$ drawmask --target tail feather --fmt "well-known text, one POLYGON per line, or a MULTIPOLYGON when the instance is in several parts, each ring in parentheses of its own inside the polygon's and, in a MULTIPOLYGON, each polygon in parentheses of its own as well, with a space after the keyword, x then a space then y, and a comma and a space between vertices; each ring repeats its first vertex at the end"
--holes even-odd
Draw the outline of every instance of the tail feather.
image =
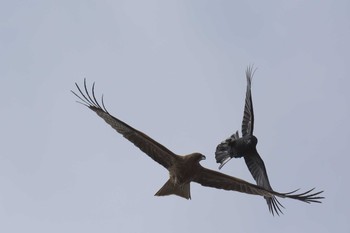
POLYGON ((235 141, 235 140, 239 138, 239 134, 237 130, 235 134, 234 134, 229 138, 219 144, 216 149, 215 155, 216 161, 217 163, 221 163, 221 167, 231 158, 237 156, 239 156, 238 155, 234 147, 230 145, 235 141))
POLYGON ((173 194, 182 197, 186 199, 191 199, 190 190, 190 183, 186 184, 180 186, 180 185, 175 184, 169 179, 155 195, 156 196, 162 196, 171 195, 173 194))

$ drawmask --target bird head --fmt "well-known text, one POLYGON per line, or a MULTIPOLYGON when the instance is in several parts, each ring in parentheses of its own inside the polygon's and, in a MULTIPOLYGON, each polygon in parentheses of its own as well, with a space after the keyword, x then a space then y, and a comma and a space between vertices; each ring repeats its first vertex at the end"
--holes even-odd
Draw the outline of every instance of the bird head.
POLYGON ((207 157, 200 153, 193 153, 192 155, 195 160, 199 162, 202 160, 205 160, 206 158, 207 157))
POLYGON ((258 139, 253 135, 251 136, 247 139, 247 142, 248 144, 256 146, 258 142, 258 139))

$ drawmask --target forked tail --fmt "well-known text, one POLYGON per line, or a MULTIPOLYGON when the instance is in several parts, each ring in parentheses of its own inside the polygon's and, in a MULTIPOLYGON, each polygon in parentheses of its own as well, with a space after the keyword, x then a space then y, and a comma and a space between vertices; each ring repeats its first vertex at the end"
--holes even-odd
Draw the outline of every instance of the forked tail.
POLYGON ((190 190, 190 183, 185 184, 183 185, 179 185, 175 184, 169 179, 163 186, 155 195, 156 196, 162 196, 171 195, 173 194, 182 197, 186 199, 191 199, 190 190))

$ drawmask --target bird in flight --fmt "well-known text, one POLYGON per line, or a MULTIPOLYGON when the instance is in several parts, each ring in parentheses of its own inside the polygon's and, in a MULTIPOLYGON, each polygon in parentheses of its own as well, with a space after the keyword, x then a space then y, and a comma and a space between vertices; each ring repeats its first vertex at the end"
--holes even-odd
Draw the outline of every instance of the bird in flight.
MULTIPOLYGON (((260 186, 267 190, 273 190, 270 184, 264 162, 257 151, 256 147, 258 140, 253 134, 254 124, 254 115, 252 98, 251 91, 251 86, 252 78, 255 72, 252 66, 249 66, 246 71, 246 75, 247 85, 243 118, 242 125, 242 137, 239 137, 238 131, 217 146, 215 154, 217 163, 220 163, 219 170, 229 161, 233 158, 239 158, 244 157, 245 162, 249 170, 256 182, 258 186, 260 186)), ((282 212, 280 208, 284 206, 273 196, 269 197, 265 196, 269 209, 272 214, 277 213, 277 215, 282 212)))
POLYGON ((70 91, 80 99, 81 103, 93 111, 114 129, 137 147, 155 161, 167 169, 169 173, 169 179, 155 195, 157 196, 176 195, 187 199, 191 199, 190 188, 190 183, 195 182, 205 186, 214 188, 240 192, 254 195, 258 195, 266 197, 272 197, 289 198, 309 203, 321 203, 322 197, 318 195, 324 191, 313 192, 314 189, 298 194, 294 193, 298 190, 287 193, 281 193, 258 186, 237 178, 212 170, 206 168, 200 165, 200 161, 205 159, 205 156, 200 153, 194 153, 182 156, 174 153, 142 132, 130 126, 124 122, 111 115, 107 110, 102 95, 101 104, 96 100, 94 88, 95 84, 92 85, 91 92, 89 92, 84 78, 84 89, 81 89, 77 83, 75 84, 79 92, 70 91))

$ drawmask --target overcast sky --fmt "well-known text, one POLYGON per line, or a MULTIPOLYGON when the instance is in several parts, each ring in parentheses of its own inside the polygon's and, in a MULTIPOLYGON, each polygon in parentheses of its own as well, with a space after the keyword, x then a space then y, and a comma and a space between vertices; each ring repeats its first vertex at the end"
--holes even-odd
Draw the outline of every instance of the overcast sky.
MULTIPOLYGON (((0 164, 0 232, 70 233, 83 232, 264 232, 350 232, 349 170, 350 64, 350 1, 179 1, 31 1, 5 1, 0 2, 0 68, 1 92, 0 137, 1 141, 0 164), (214 155, 216 145, 241 127, 246 86, 245 69, 251 63, 258 68, 253 79, 252 90, 255 114, 255 134, 259 140, 257 148, 266 165, 272 187, 278 192, 288 192, 300 187, 302 192, 314 187, 325 191, 323 204, 308 204, 286 199, 279 200, 286 208, 282 217, 274 217, 269 213, 265 200, 261 197, 203 187, 195 183, 191 185, 192 200, 188 201, 175 196, 159 197, 153 196, 168 179, 168 172, 117 133, 94 113, 76 102, 76 97, 71 94, 75 82, 82 84, 85 77, 90 85, 95 81, 97 97, 104 93, 105 103, 110 113, 150 136, 178 154, 186 154, 197 151, 207 155, 207 160, 200 162, 203 166, 217 170, 214 155)), ((243 159, 234 159, 222 169, 224 173, 254 182, 243 159)))

